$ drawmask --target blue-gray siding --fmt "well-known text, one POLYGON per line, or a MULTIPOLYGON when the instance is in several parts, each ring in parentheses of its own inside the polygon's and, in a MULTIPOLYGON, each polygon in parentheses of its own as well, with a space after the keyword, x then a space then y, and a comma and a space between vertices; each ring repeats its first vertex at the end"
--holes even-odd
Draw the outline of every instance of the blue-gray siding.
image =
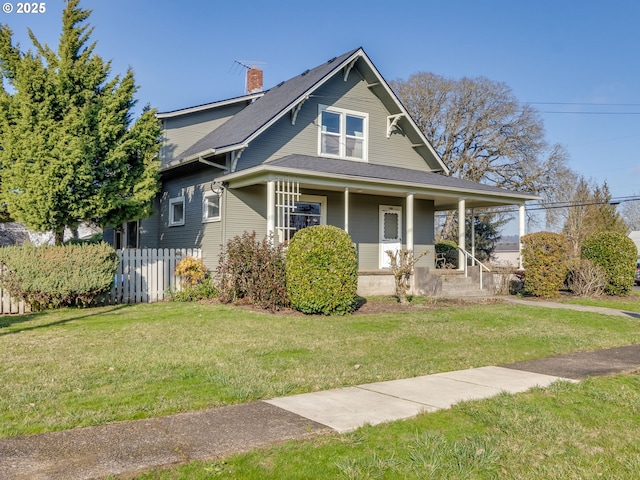
POLYGON ((379 99, 369 89, 358 75, 352 74, 346 83, 339 75, 316 91, 312 97, 304 103, 296 119, 296 124, 292 125, 290 116, 285 116, 269 129, 268 134, 262 135, 251 143, 242 156, 238 164, 238 170, 249 168, 270 160, 293 154, 317 156, 319 130, 317 122, 319 104, 328 105, 368 114, 369 121, 368 142, 368 163, 401 167, 427 171, 432 171, 424 160, 411 146, 411 141, 397 130, 387 139, 387 110, 379 99))

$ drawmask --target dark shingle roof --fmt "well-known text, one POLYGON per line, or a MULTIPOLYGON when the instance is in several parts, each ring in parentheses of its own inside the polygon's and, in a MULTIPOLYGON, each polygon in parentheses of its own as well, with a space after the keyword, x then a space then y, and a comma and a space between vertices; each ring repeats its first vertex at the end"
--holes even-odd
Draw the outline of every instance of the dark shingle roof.
POLYGON ((292 107, 302 97, 335 70, 341 68, 343 63, 362 49, 358 48, 333 59, 313 69, 308 70, 297 76, 272 88, 218 128, 201 139, 182 153, 178 161, 188 158, 213 149, 221 149, 235 145, 241 145, 247 141, 277 116, 292 107))
POLYGON ((515 192, 501 188, 432 172, 360 162, 301 155, 290 155, 264 164, 277 167, 288 168, 320 173, 373 179, 391 182, 412 183, 424 187, 434 187, 440 189, 451 189, 501 195, 516 196, 521 196, 528 200, 538 198, 531 194, 515 192))

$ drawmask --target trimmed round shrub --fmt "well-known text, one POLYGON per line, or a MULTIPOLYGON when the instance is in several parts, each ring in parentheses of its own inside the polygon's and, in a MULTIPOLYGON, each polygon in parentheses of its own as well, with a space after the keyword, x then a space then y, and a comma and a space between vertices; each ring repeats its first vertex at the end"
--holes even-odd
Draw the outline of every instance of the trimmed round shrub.
POLYGON ((286 279, 287 291, 292 307, 306 314, 345 314, 353 312, 356 306, 356 295, 358 279, 356 250, 349 235, 343 230, 333 226, 313 226, 298 231, 291 240, 286 254, 286 279))
POLYGON ((527 294, 542 297, 552 297, 557 296, 564 285, 567 270, 566 263, 568 259, 568 247, 566 238, 562 235, 550 232, 537 232, 522 237, 522 258, 525 271, 524 289, 527 294))
POLYGON ((606 272, 607 282, 603 291, 609 295, 628 295, 633 288, 638 253, 634 242, 624 234, 617 232, 601 232, 590 236, 583 243, 581 247, 581 257, 594 261, 606 272))

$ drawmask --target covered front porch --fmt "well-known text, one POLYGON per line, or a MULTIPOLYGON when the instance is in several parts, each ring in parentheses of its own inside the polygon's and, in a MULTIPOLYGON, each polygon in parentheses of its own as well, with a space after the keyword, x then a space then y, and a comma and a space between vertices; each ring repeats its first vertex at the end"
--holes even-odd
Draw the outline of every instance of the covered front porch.
MULTIPOLYGON (((528 194, 520 194, 435 173, 365 163, 295 155, 263 164, 255 168, 226 175, 221 179, 232 189, 261 184, 266 185, 266 231, 278 242, 286 242, 300 229, 310 225, 329 224, 343 229, 350 234, 358 251, 359 269, 364 290, 375 293, 379 287, 388 293, 389 274, 389 259, 386 251, 404 249, 413 251, 416 256, 425 253, 416 266, 422 269, 435 269, 435 216, 437 212, 457 210, 460 225, 458 243, 460 251, 473 256, 473 245, 465 245, 465 217, 472 209, 489 207, 518 205, 519 235, 525 235, 525 201, 537 198, 528 194)), ((463 271, 468 263, 463 255, 459 255, 458 270, 463 271)))

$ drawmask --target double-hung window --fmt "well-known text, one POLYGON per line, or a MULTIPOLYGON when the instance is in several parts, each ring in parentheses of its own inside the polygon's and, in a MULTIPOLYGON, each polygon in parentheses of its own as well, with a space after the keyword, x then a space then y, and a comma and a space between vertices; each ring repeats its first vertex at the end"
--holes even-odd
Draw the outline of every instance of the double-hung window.
POLYGON ((185 200, 183 195, 182 196, 169 199, 169 226, 179 226, 185 224, 185 200))
POLYGON ((367 140, 368 118, 367 114, 321 105, 318 123, 320 127, 319 142, 319 155, 363 161, 367 161, 367 140))

